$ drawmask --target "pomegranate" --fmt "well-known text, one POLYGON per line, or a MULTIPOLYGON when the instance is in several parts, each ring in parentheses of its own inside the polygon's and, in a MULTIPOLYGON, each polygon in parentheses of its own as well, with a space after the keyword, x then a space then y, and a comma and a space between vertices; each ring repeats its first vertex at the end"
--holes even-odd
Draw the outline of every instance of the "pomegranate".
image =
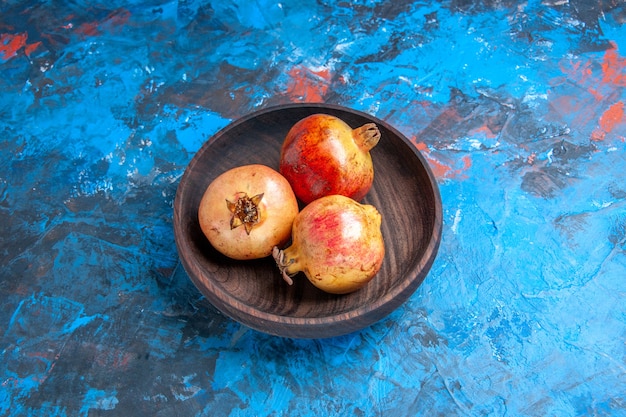
POLYGON ((302 271, 312 284, 324 291, 336 294, 343 294, 355 291, 369 282, 381 268, 385 251, 381 228, 382 216, 374 206, 359 203, 350 198, 339 195, 320 197, 306 206, 296 217, 293 223, 291 246, 283 250, 274 247, 273 256, 284 280, 291 285, 293 281, 291 277, 302 271))
POLYGON ((375 123, 368 123, 358 128, 354 129, 338 117, 325 114, 313 114, 297 122, 288 132, 281 148, 279 171, 290 183, 297 197, 306 204, 322 196, 340 194, 360 202, 371 188, 374 176, 374 171, 370 150, 376 146, 380 138, 380 132, 375 123))
POLYGON ((286 179, 274 169, 263 165, 252 164, 233 168, 221 174, 210 183, 201 200, 198 211, 198 218, 202 231, 215 249, 231 258, 241 260, 261 258, 270 255, 274 246, 286 244, 290 239, 293 220, 299 211, 297 199, 286 179))

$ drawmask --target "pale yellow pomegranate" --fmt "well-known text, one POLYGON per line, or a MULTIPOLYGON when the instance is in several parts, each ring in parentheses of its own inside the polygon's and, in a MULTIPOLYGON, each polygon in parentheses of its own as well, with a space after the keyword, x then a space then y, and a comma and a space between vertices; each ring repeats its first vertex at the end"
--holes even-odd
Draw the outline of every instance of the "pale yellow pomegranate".
POLYGON ((275 170, 263 165, 253 164, 238 167, 228 170, 213 180, 206 190, 201 200, 198 211, 198 217, 201 229, 214 248, 230 258, 241 260, 262 258, 270 255, 274 246, 286 244, 291 236, 292 223, 299 210, 297 200, 287 180, 275 170))
POLYGON ((367 284, 379 271, 383 262, 385 251, 381 228, 382 216, 374 206, 359 203, 350 198, 338 194, 319 198, 307 205, 296 217, 293 223, 291 246, 283 250, 274 247, 273 255, 285 281, 292 285, 292 277, 302 271, 312 284, 324 291, 336 294, 343 294, 355 291, 367 284))

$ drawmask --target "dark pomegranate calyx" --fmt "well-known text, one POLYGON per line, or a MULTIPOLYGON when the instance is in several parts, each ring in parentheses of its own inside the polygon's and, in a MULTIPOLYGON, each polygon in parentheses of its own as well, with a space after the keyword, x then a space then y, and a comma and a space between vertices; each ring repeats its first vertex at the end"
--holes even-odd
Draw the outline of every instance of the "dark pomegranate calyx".
POLYGON ((264 194, 262 193, 256 195, 250 198, 247 193, 243 193, 235 202, 231 202, 227 198, 226 203, 229 210, 233 215, 230 222, 230 226, 231 230, 243 225, 248 235, 250 234, 253 226, 259 222, 260 215, 259 214, 259 204, 264 194))

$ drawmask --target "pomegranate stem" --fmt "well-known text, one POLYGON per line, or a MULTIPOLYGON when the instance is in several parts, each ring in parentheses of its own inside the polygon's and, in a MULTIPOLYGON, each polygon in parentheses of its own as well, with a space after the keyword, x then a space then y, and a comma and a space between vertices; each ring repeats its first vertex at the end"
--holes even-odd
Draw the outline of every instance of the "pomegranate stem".
POLYGON ((279 249, 275 246, 272 251, 272 255, 281 273, 283 280, 289 284, 287 285, 293 285, 293 281, 291 277, 287 274, 286 270, 287 266, 284 261, 284 251, 279 249))
POLYGON ((353 130, 353 135, 354 139, 358 146, 362 148, 363 150, 368 151, 375 147, 378 143, 381 137, 380 131, 375 123, 368 123, 353 130))

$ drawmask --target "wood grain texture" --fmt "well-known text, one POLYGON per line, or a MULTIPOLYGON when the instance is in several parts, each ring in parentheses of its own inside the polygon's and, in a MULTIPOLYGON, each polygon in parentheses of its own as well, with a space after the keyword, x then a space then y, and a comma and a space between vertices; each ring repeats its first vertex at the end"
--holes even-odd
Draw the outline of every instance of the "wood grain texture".
POLYGON ((181 261, 190 278, 206 298, 223 313, 252 328, 274 335, 299 338, 324 338, 348 333, 372 324, 389 314, 405 301, 421 284, 435 259, 441 238, 442 220, 441 198, 434 178, 421 154, 403 135, 384 122, 366 114, 338 106, 322 104, 295 104, 266 109, 249 115, 232 123, 204 144, 189 164, 179 184, 174 205, 174 228, 177 247, 181 261), (361 290, 347 295, 331 295, 318 290, 301 273, 294 277, 294 286, 289 286, 282 280, 272 257, 251 261, 237 261, 226 258, 213 249, 200 230, 197 217, 198 206, 204 191, 213 179, 226 170, 241 165, 259 163, 278 169, 280 147, 289 128, 299 120, 317 112, 328 113, 341 118, 354 128, 373 121, 380 127, 382 139, 372 151, 375 173, 373 187, 362 202, 376 206, 383 216, 382 229, 386 250, 383 266, 374 279, 361 290))

